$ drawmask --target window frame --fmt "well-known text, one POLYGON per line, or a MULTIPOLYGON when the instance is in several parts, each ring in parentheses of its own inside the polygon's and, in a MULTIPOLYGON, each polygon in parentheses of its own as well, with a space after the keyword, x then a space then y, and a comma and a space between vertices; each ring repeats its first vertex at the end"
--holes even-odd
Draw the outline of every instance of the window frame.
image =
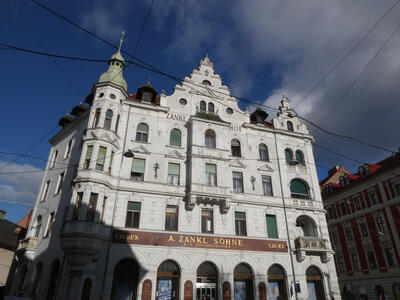
POLYGON ((363 238, 367 238, 369 235, 367 224, 364 222, 359 224, 360 225, 360 229, 361 235, 363 238))
POLYGON ((128 228, 140 228, 140 224, 141 210, 142 203, 137 201, 127 201, 126 211, 125 218, 125 227, 128 228), (134 205, 138 205, 139 207, 139 209, 134 209, 136 208, 130 209, 129 208, 129 204, 131 203, 134 205), (129 219, 129 214, 131 214, 130 218, 129 219), (134 221, 137 220, 136 222, 134 221), (137 225, 136 223, 137 221, 137 225))
POLYGON ((136 130, 136 134, 135 141, 141 143, 148 143, 149 139, 149 130, 150 132, 149 126, 145 123, 142 122, 138 124, 136 130), (139 132, 139 127, 140 125, 144 125, 147 130, 148 131, 142 131, 141 128, 139 132))
POLYGON ((293 151, 291 149, 287 148, 284 150, 285 156, 285 160, 287 164, 290 164, 293 160, 293 151))
POLYGON ((370 200, 371 204, 371 206, 378 204, 377 196, 376 193, 375 189, 370 189, 372 190, 368 190, 368 196, 370 200))
POLYGON ((204 233, 213 234, 214 232, 214 213, 213 209, 206 208, 202 208, 201 211, 201 232, 204 233), (208 221, 212 222, 211 223, 211 228, 212 229, 208 230, 208 221), (209 213, 210 214, 206 214, 205 212, 209 213))
POLYGON ((348 241, 353 241, 354 237, 353 238, 353 233, 351 229, 352 228, 347 228, 345 229, 346 239, 348 241))
POLYGON ((209 186, 217 186, 217 164, 205 163, 205 184, 209 186), (216 167, 215 168, 215 173, 209 172, 207 170, 207 165, 216 167), (214 177, 214 180, 211 179, 214 177), (212 176, 213 175, 215 176, 212 176))
POLYGON ((345 269, 343 257, 339 256, 337 258, 339 272, 341 273, 345 273, 345 269))
POLYGON ((97 156, 95 170, 99 171, 103 171, 104 170, 105 160, 107 153, 107 147, 101 146, 99 146, 97 156), (100 155, 101 151, 104 152, 104 155, 101 159, 100 155), (102 164, 101 162, 102 160, 102 164))
POLYGON ((182 134, 180 130, 176 128, 173 128, 170 132, 170 138, 169 145, 173 147, 181 147, 182 143, 182 134), (176 132, 178 135, 175 136, 177 137, 179 136, 179 144, 177 143, 178 144, 173 144, 172 139, 173 141, 172 136, 173 138, 173 132, 176 132))
POLYGON ((278 239, 279 237, 279 235, 277 225, 277 220, 276 215, 268 214, 266 214, 266 223, 267 233, 267 237, 270 238, 278 239), (274 237, 273 230, 270 231, 270 229, 268 225, 268 218, 269 218, 273 219, 275 224, 275 228, 274 229, 276 233, 274 237))
POLYGON ((269 175, 262 175, 261 177, 262 185, 263 195, 266 196, 274 196, 273 191, 272 181, 272 177, 269 175), (268 187, 270 188, 270 192, 268 192, 268 187), (269 179, 270 180, 265 180, 265 179, 269 179))
POLYGON ((389 267, 393 267, 397 265, 396 264, 394 258, 394 254, 392 248, 385 248, 384 250, 387 263, 389 267))
POLYGON ((242 172, 232 171, 233 185, 233 192, 238 193, 244 193, 243 178, 243 174, 242 172), (240 175, 240 178, 235 178, 235 175, 240 175))
POLYGON ((385 222, 382 216, 378 216, 374 219, 376 220, 376 225, 379 232, 384 233, 386 232, 386 229, 385 222))
POLYGON ((307 165, 305 163, 304 153, 300 150, 296 150, 295 155, 296 160, 299 162, 299 165, 303 166, 307 165))
POLYGON ((58 179, 55 191, 55 195, 57 195, 61 193, 62 189, 62 185, 65 175, 65 171, 61 173, 60 172, 58 179))
POLYGON ((141 158, 137 157, 134 157, 132 160, 131 174, 130 179, 136 181, 144 181, 145 170, 146 166, 146 159, 141 158), (144 173, 136 172, 135 173, 134 166, 134 162, 138 160, 143 161, 144 161, 143 172, 144 173), (137 175, 134 175, 135 174, 137 175))
POLYGON ((235 235, 238 236, 247 236, 246 212, 239 211, 235 211, 234 213, 235 219, 235 235), (239 214, 243 214, 244 218, 238 218, 239 214))
POLYGON ((64 157, 64 159, 66 159, 70 157, 72 148, 72 144, 73 140, 71 139, 70 139, 67 145, 66 151, 64 157))
POLYGON ((180 164, 178 163, 172 162, 168 162, 168 166, 167 183, 168 185, 172 185, 179 186, 180 184, 180 171, 181 173, 180 164), (174 174, 170 173, 170 166, 172 166, 173 165, 178 166, 179 174, 174 174))
POLYGON ((359 263, 358 256, 357 254, 352 254, 351 257, 352 264, 354 272, 355 271, 360 271, 360 267, 359 263))
POLYGON ((259 160, 262 161, 270 161, 269 159, 269 155, 268 146, 267 148, 266 144, 262 143, 260 144, 259 145, 259 160))
POLYGON ((92 128, 98 128, 99 123, 101 115, 101 110, 102 109, 98 108, 95 110, 92 126, 92 128))
POLYGON ((96 217, 97 207, 99 195, 100 194, 91 192, 89 196, 89 199, 86 214, 85 221, 88 222, 95 222, 96 217), (93 194, 93 199, 92 197, 93 194))
POLYGON ((179 207, 176 205, 166 205, 165 216, 165 230, 168 231, 178 231, 178 227, 179 221, 178 222, 179 214, 179 207), (168 212, 168 208, 172 209, 172 208, 176 209, 174 213, 168 212), (172 217, 175 216, 175 225, 173 222, 174 218, 172 217), (172 228, 174 227, 174 224, 176 228, 172 228))
POLYGON ((56 163, 58 155, 58 150, 55 150, 53 157, 52 163, 50 168, 54 168, 56 165, 56 163))
POLYGON ((367 251, 367 257, 369 266, 371 270, 376 269, 377 269, 377 265, 375 255, 373 251, 367 251))
POLYGON ((216 147, 216 136, 215 131, 211 129, 207 129, 205 132, 205 147, 211 149, 215 149, 216 147))
POLYGON ((294 132, 294 125, 291 121, 287 121, 286 125, 287 127, 287 131, 292 132, 294 132))
POLYGON ((79 216, 82 204, 83 196, 84 193, 82 192, 77 192, 77 196, 76 196, 74 208, 72 218, 73 221, 75 221, 79 220, 79 216))
POLYGON ((44 237, 45 238, 49 237, 51 234, 51 228, 54 221, 55 212, 54 211, 50 213, 48 222, 46 227, 46 231, 44 237))
POLYGON ((83 169, 89 169, 92 156, 93 156, 93 152, 94 146, 92 145, 88 145, 86 149, 86 153, 84 161, 83 169), (90 148, 90 152, 89 151, 90 148), (88 154, 90 153, 90 155, 88 154))
POLYGON ((105 116, 103 127, 105 129, 110 130, 111 128, 113 115, 113 111, 111 109, 107 109, 105 116))
POLYGON ((207 106, 207 111, 210 113, 215 113, 215 107, 213 103, 211 102, 209 102, 207 106))
POLYGON ((51 182, 51 180, 47 180, 44 187, 42 195, 41 202, 46 201, 48 194, 51 182))
POLYGON ((241 154, 241 144, 239 140, 237 139, 232 139, 231 142, 231 156, 234 157, 242 157, 241 154), (236 143, 239 145, 234 145, 234 143, 236 143))
POLYGON ((203 112, 207 112, 207 103, 204 101, 200 101, 200 111, 203 112))

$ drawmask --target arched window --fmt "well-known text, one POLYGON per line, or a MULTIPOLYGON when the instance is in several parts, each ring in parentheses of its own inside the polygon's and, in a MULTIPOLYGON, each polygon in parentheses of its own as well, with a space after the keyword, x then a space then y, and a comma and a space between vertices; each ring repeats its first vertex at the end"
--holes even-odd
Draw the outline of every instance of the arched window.
POLYGON ((291 121, 287 121, 287 130, 291 132, 295 132, 294 131, 293 123, 291 121))
POLYGON ((260 144, 259 147, 259 156, 261 161, 267 161, 269 160, 268 149, 266 145, 264 144, 260 144))
POLYGON ((293 152, 289 149, 287 149, 289 148, 285 149, 285 155, 286 163, 290 164, 292 160, 293 156, 293 152))
POLYGON ((99 108, 97 108, 95 112, 94 118, 93 121, 92 128, 97 128, 98 126, 101 113, 101 109, 99 108))
POLYGON ((106 113, 104 123, 104 127, 105 129, 109 129, 111 128, 111 124, 113 115, 113 111, 109 109, 109 110, 106 111, 106 113))
POLYGON ((148 125, 144 123, 141 123, 137 126, 136 141, 141 142, 147 142, 148 140, 148 135, 149 129, 148 125))
POLYGON ((196 282, 200 284, 197 284, 196 296, 197 295, 196 299, 203 299, 205 295, 206 299, 218 299, 218 272, 215 266, 208 262, 204 262, 198 267, 197 272, 197 278, 196 282))
POLYGON ((289 299, 287 298, 286 279, 286 275, 284 270, 280 265, 276 264, 273 264, 268 270, 268 282, 269 290, 273 297, 271 298, 276 299, 279 297, 279 299, 285 300, 289 299))
POLYGON ((177 264, 171 260, 167 260, 162 263, 159 267, 157 271, 157 289, 156 291, 157 295, 161 295, 165 296, 161 299, 165 299, 178 300, 179 298, 179 292, 180 270, 177 264))
POLYGON ((208 112, 214 113, 214 104, 210 102, 208 104, 208 112))
POLYGON ((216 136, 214 131, 210 129, 208 129, 205 133, 205 147, 208 148, 216 148, 216 136))
POLYGON ((42 216, 40 215, 37 216, 36 224, 34 232, 34 237, 37 238, 38 238, 41 230, 42 224, 42 216))
POLYGON ((300 165, 305 165, 304 157, 303 153, 299 150, 298 149, 295 153, 296 159, 300 165))
POLYGON ((204 85, 208 87, 209 86, 211 86, 211 82, 207 80, 203 80, 202 83, 204 85))
POLYGON ((180 130, 176 129, 172 129, 170 133, 170 144, 171 146, 175 146, 180 147, 181 145, 181 134, 180 130))
POLYGON ((36 263, 35 274, 31 292, 31 298, 35 299, 38 293, 40 287, 40 283, 42 274, 43 266, 41 262, 36 263))
POLYGON ((325 300, 325 294, 324 289, 323 278, 320 271, 315 267, 314 266, 310 266, 306 271, 306 275, 308 294, 309 295, 308 299, 325 300))
POLYGON ((234 270, 234 298, 237 299, 253 299, 253 273, 249 266, 246 264, 242 263, 238 265, 237 265, 234 270))
POLYGON ((48 287, 47 300, 55 300, 55 297, 58 280, 60 265, 60 264, 57 258, 53 263, 50 279, 49 285, 48 287))
POLYGON ((206 102, 205 101, 201 101, 200 104, 200 111, 206 111, 206 102))
POLYGON ((81 300, 88 300, 90 299, 90 295, 91 291, 92 282, 90 278, 87 278, 84 282, 81 295, 81 300))
POLYGON ((310 198, 308 185, 304 182, 301 180, 297 179, 293 179, 292 181, 291 179, 290 185, 291 197, 295 198, 308 199, 310 198))
POLYGON ((241 157, 241 148, 239 140, 235 139, 232 139, 231 144, 231 155, 235 157, 241 157))
POLYGON ((308 217, 309 216, 301 215, 303 216, 299 216, 296 220, 296 227, 297 227, 302 231, 298 233, 306 237, 318 237, 315 223, 312 218, 308 217))
POLYGON ((122 259, 114 269, 113 280, 112 293, 111 300, 136 300, 137 287, 139 282, 139 272, 140 266, 135 260, 131 259, 122 259))

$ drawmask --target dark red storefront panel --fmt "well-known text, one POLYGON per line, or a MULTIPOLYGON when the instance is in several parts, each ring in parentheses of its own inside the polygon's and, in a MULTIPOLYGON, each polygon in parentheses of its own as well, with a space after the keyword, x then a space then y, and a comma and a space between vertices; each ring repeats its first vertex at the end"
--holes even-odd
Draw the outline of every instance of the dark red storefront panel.
POLYGON ((380 271, 383 272, 387 272, 386 262, 385 261, 379 238, 378 231, 375 224, 375 221, 371 213, 367 213, 369 214, 366 214, 366 218, 371 238, 377 259, 380 271))
POLYGON ((357 250, 360 259, 361 267, 364 275, 369 273, 368 266, 365 255, 362 242, 358 224, 356 220, 357 219, 352 219, 351 222, 353 233, 356 244, 357 250))

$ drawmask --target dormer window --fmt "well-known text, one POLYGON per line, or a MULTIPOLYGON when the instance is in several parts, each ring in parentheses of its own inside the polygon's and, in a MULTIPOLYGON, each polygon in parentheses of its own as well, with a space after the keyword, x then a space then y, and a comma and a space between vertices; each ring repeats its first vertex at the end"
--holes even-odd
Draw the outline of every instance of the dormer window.
POLYGON ((364 166, 365 176, 366 176, 370 174, 370 170, 368 165, 366 165, 364 166))
POLYGON ((151 94, 147 92, 143 93, 142 101, 148 103, 152 102, 151 101, 151 94))
POLYGON ((202 84, 208 87, 209 86, 211 86, 211 82, 207 80, 203 80, 202 84))
POLYGON ((365 175, 363 167, 359 167, 358 170, 358 174, 359 172, 360 177, 364 177, 365 175))
POLYGON ((293 123, 291 121, 287 121, 287 130, 291 132, 295 132, 294 131, 293 123))

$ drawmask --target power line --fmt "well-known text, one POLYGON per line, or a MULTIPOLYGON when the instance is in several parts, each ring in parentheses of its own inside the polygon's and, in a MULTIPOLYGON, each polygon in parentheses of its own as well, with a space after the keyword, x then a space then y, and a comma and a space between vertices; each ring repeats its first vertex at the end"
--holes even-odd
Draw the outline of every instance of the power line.
POLYGON ((358 75, 349 86, 343 94, 341 98, 338 99, 338 100, 332 108, 327 112, 325 116, 320 122, 322 124, 330 115, 342 102, 351 89, 353 88, 370 66, 375 60, 385 47, 392 39, 397 32, 398 32, 400 28, 400 23, 396 28, 388 37, 385 41, 383 45, 382 45, 371 59, 364 67, 358 75))
MULTIPOLYGON (((16 18, 23 26, 24 28, 44 51, 47 51, 43 44, 41 42, 30 29, 20 16, 17 13, 7 1, 8 0, 3 0, 4 3, 16 18)), ((62 65, 58 64, 56 60, 52 59, 51 59, 56 66, 64 75, 69 82, 78 92, 81 96, 84 96, 84 94, 77 84, 75 84, 75 83, 61 66, 62 65)))
POLYGON ((27 202, 16 201, 6 200, 0 199, 0 202, 12 204, 23 205, 23 206, 34 207, 34 204, 27 202))
POLYGON ((328 72, 312 87, 302 99, 298 102, 294 108, 297 108, 303 101, 307 99, 310 94, 332 73, 356 48, 363 42, 366 38, 383 20, 400 2, 400 0, 397 0, 378 20, 361 38, 358 42, 353 45, 348 52, 346 52, 344 56, 340 58, 328 72))
POLYGON ((314 143, 314 146, 321 149, 326 151, 337 155, 352 161, 357 163, 364 164, 366 163, 359 160, 355 159, 354 159, 348 156, 342 154, 335 151, 322 146, 316 143, 314 143))

